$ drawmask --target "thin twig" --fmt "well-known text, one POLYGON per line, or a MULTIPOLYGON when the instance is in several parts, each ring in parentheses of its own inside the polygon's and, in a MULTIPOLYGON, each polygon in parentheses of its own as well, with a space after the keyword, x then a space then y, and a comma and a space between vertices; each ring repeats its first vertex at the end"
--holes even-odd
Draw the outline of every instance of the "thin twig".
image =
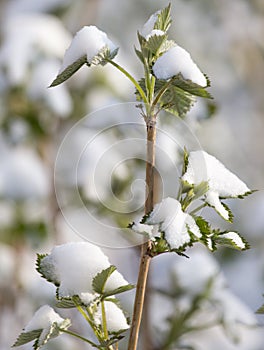
MULTIPOLYGON (((135 299, 132 323, 131 328, 128 350, 136 350, 138 341, 139 333, 143 310, 148 275, 151 257, 149 253, 151 246, 151 241, 148 241, 142 245, 141 250, 141 257, 135 299)), ((154 203, 154 192, 155 188, 154 183, 155 152, 156 130, 156 123, 155 116, 149 116, 147 124, 147 151, 146 174, 146 193, 145 210, 145 214, 149 213, 153 209, 154 203)))

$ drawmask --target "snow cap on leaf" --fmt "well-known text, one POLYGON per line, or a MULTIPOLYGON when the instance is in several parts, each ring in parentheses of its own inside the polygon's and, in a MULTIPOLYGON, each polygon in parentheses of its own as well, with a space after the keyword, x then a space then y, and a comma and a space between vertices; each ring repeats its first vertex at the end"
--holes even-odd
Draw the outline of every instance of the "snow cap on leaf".
POLYGON ((117 47, 108 37, 106 33, 100 30, 95 26, 85 26, 75 35, 69 47, 66 51, 64 57, 62 65, 58 74, 54 81, 51 83, 50 87, 56 86, 62 83, 68 79, 78 70, 85 64, 89 66, 93 65, 105 65, 108 59, 113 59, 116 55, 118 51, 117 47))
POLYGON ((167 80, 181 73, 182 77, 186 80, 190 80, 194 83, 203 87, 207 87, 207 81, 204 75, 193 61, 190 55, 186 50, 181 47, 177 45, 177 46, 171 48, 160 57, 157 60, 153 66, 153 71, 156 78, 163 80, 167 80))
POLYGON ((63 329, 67 329, 70 325, 70 319, 64 319, 58 314, 48 305, 44 305, 35 312, 34 316, 19 336, 15 343, 12 347, 23 345, 35 339, 34 349, 37 350, 47 343, 49 340, 58 336, 61 334, 60 330, 57 328, 63 329))
POLYGON ((155 205, 153 210, 145 220, 143 224, 134 223, 131 227, 135 232, 147 234, 154 240, 162 233, 164 233, 164 237, 169 245, 171 249, 178 249, 183 247, 187 244, 191 242, 191 234, 198 238, 202 237, 200 231, 192 216, 182 211, 181 205, 179 201, 175 199, 169 197, 164 199, 159 203, 155 205), (146 226, 150 225, 151 230, 147 230, 146 226))
POLYGON ((220 200, 220 198, 235 198, 243 196, 249 193, 250 190, 245 183, 241 181, 238 177, 227 169, 218 159, 204 151, 194 151, 189 153, 187 170, 181 179, 191 184, 197 185, 207 180, 209 188, 205 196, 205 201, 215 209, 224 219, 229 220, 230 218, 230 214, 227 208, 220 200))
MULTIPOLYGON (((54 247, 49 255, 43 257, 39 263, 38 271, 49 281, 53 282, 58 288, 59 297, 71 297, 77 294, 82 300, 87 299, 92 300, 92 295, 96 296, 93 287, 93 278, 99 273, 110 266, 108 258, 99 247, 87 242, 73 242, 54 247)), ((114 271, 106 282, 105 291, 109 292, 123 286, 128 285, 128 283, 118 271, 114 271)))

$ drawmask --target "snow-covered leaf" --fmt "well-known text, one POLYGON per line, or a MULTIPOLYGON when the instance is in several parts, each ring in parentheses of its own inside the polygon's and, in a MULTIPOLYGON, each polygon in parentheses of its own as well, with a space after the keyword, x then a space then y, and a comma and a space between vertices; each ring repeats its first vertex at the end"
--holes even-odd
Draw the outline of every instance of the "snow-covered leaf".
POLYGON ((189 53, 184 49, 178 45, 171 48, 158 58, 152 68, 153 72, 157 79, 168 80, 172 78, 181 74, 184 80, 193 82, 199 86, 204 88, 208 86, 208 81, 206 77, 200 70, 196 64, 193 61, 189 53))
POLYGON ((250 246, 249 245, 247 241, 236 232, 224 232, 215 237, 213 237, 214 242, 217 244, 231 248, 238 250, 244 250, 249 249, 250 246))
POLYGON ((36 270, 40 273, 41 277, 45 278, 47 281, 52 283, 56 286, 59 286, 59 281, 56 277, 54 273, 54 267, 51 261, 47 258, 48 256, 48 254, 37 254, 36 266, 36 270), (45 260, 45 264, 42 264, 43 260, 45 260))
POLYGON ((45 305, 38 309, 31 320, 19 336, 13 347, 22 345, 27 343, 33 340, 35 340, 33 347, 36 350, 37 350, 47 343, 50 339, 59 336, 61 332, 60 329, 66 329, 70 326, 71 322, 69 319, 64 319, 59 316, 50 306, 45 305))
POLYGON ((98 293, 99 294, 103 294, 104 292, 105 286, 108 279, 115 270, 116 272, 116 267, 112 265, 107 268, 103 270, 99 273, 93 278, 92 285, 94 292, 98 293))
POLYGON ((87 64, 88 66, 102 64, 100 65, 104 65, 108 62, 106 61, 114 58, 118 51, 118 49, 108 37, 107 34, 100 30, 95 26, 85 26, 77 32, 72 41, 68 49, 66 50, 63 61, 62 66, 58 75, 51 85, 52 87, 58 85, 62 83, 71 77, 82 65, 87 64))
POLYGON ((198 184, 204 181, 208 181, 209 186, 208 191, 205 196, 205 200, 208 205, 212 207, 226 220, 232 222, 233 215, 230 209, 219 199, 232 198, 241 198, 248 194, 252 193, 251 192, 245 183, 240 180, 237 176, 230 171, 218 160, 204 151, 194 151, 189 153, 187 170, 182 177, 182 181, 186 181, 190 184, 198 184))

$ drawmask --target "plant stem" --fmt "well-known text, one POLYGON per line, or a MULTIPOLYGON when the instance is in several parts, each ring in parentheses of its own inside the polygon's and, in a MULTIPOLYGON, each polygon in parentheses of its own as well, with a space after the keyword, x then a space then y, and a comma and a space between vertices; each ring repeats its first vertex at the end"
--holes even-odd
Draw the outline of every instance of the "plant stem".
POLYGON ((118 69, 121 72, 131 81, 139 93, 144 103, 147 104, 148 102, 147 98, 145 93, 139 84, 130 73, 118 64, 115 62, 111 60, 107 60, 107 62, 108 62, 118 69))
MULTIPOLYGON (((141 250, 141 257, 135 298, 133 316, 130 335, 128 347, 128 350, 136 350, 138 341, 139 333, 143 310, 148 275, 151 257, 149 253, 151 246, 151 242, 150 240, 142 245, 141 250)), ((146 193, 145 210, 145 214, 149 213, 153 209, 154 203, 154 194, 155 186, 154 188, 155 152, 156 130, 156 117, 153 112, 153 115, 147 116, 147 148, 146 171, 146 193)))

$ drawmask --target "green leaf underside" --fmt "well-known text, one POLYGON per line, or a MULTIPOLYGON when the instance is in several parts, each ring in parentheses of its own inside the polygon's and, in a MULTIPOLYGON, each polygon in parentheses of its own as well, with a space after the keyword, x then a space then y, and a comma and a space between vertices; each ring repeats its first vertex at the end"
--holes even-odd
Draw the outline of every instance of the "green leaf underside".
POLYGON ((194 104, 196 100, 196 98, 192 95, 185 91, 177 87, 174 87, 170 86, 163 95, 159 102, 160 107, 173 114, 182 118, 184 118, 194 104))
POLYGON ((105 269, 103 270, 94 277, 92 283, 93 290, 97 293, 102 295, 104 292, 105 285, 108 279, 115 270, 116 272, 116 267, 112 265, 105 269))
POLYGON ((60 298, 58 289, 57 288, 56 294, 57 304, 56 302, 56 307, 61 308, 73 308, 77 306, 83 306, 84 304, 78 295, 76 295, 69 297, 61 297, 60 298))
MULTIPOLYGON (((59 281, 54 281, 56 280, 52 279, 50 275, 51 271, 46 271, 49 269, 45 269, 42 265, 41 267, 42 261, 43 259, 49 255, 47 254, 37 254, 36 266, 36 270, 40 273, 41 277, 45 278, 47 281, 52 283, 57 287, 60 285, 59 281)), ((53 269, 53 267, 51 264, 51 269, 53 269)))
POLYGON ((13 347, 15 347, 23 345, 36 339, 39 338, 40 335, 42 331, 42 329, 38 329, 40 330, 35 330, 28 332, 22 332, 18 337, 16 341, 12 346, 13 347))
POLYGON ((62 298, 58 300, 56 304, 56 307, 61 308, 72 308, 76 307, 76 304, 72 299, 62 298))
POLYGON ((172 84, 174 86, 176 86, 187 92, 191 93, 190 94, 205 98, 213 99, 212 95, 204 88, 188 79, 184 79, 181 73, 180 73, 175 76, 171 78, 172 84))
POLYGON ((131 290, 135 288, 135 286, 131 284, 126 284, 128 285, 125 285, 115 289, 108 292, 104 292, 103 295, 104 298, 125 292, 131 290))
POLYGON ((86 55, 84 55, 77 60, 66 68, 66 69, 57 76, 50 86, 50 87, 54 87, 66 81, 67 80, 77 71, 86 63, 87 63, 87 59, 86 55))

